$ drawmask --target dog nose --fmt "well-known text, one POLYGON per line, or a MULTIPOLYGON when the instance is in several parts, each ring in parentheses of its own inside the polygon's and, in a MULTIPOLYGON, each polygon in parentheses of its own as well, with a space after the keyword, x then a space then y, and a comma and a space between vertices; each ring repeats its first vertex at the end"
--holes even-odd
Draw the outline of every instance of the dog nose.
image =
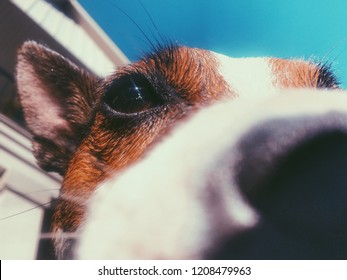
POLYGON ((235 173, 235 181, 251 206, 258 213, 260 218, 257 224, 234 237, 225 239, 221 245, 211 252, 208 258, 247 259, 345 259, 347 255, 347 219, 345 215, 347 208, 346 200, 347 196, 346 182, 347 178, 347 116, 343 114, 330 113, 319 117, 305 117, 290 119, 278 119, 269 121, 252 128, 239 142, 236 149, 240 155, 239 160, 232 163, 231 167, 235 173))

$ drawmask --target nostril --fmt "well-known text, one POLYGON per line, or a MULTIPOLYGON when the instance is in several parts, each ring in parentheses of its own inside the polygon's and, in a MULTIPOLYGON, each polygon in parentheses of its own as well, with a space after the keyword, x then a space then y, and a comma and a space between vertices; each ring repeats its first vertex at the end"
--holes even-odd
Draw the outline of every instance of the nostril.
MULTIPOLYGON (((248 233, 260 231, 264 234, 264 227, 273 229, 278 232, 278 238, 288 238, 288 244, 300 244, 298 253, 299 257, 306 252, 317 252, 311 256, 322 256, 330 258, 345 258, 347 253, 347 220, 345 216, 347 209, 347 126, 346 115, 331 113, 320 117, 310 118, 300 118, 289 120, 276 120, 265 123, 251 130, 239 143, 238 150, 240 154, 239 161, 235 163, 236 179, 238 185, 251 204, 259 213, 262 221, 248 233)), ((269 241, 267 232, 262 238, 269 241)))
MULTIPOLYGON (((232 234, 222 236, 209 250, 204 258, 221 259, 320 259, 324 258, 335 259, 345 259, 347 255, 347 219, 345 215, 347 211, 347 185, 347 134, 343 127, 336 127, 314 134, 308 139, 296 142, 278 158, 270 158, 265 149, 263 155, 266 159, 260 162, 260 152, 256 158, 243 157, 242 168, 256 167, 255 159, 260 163, 271 164, 271 168, 260 165, 263 171, 256 174, 260 177, 246 178, 240 178, 240 173, 236 173, 237 186, 248 202, 249 207, 259 214, 258 222, 232 234), (244 185, 251 182, 255 185, 244 185), (252 161, 248 165, 247 161, 252 161)), ((215 184, 227 182, 232 189, 235 162, 231 164, 230 177, 224 175, 223 180, 216 180, 216 177, 212 177, 215 184)), ((256 137, 257 141, 248 146, 248 152, 255 149, 255 143, 259 149, 262 145, 260 139, 269 139, 261 129, 262 137, 256 137)), ((252 170, 243 170, 238 165, 238 172, 243 172, 243 176, 252 176, 252 170)), ((271 138, 275 142, 271 145, 276 145, 276 138, 271 138)), ((225 153, 226 158, 231 156, 225 153)))
POLYGON ((328 236, 341 235, 341 230, 347 237, 347 220, 345 216, 347 209, 346 198, 347 200, 347 190, 346 186, 347 178, 347 134, 340 131, 331 131, 317 136, 297 147, 286 157, 280 161, 276 167, 266 178, 259 187, 260 190, 256 196, 252 198, 255 205, 270 219, 274 220, 285 227, 299 234, 303 234, 303 232, 320 237, 328 236))

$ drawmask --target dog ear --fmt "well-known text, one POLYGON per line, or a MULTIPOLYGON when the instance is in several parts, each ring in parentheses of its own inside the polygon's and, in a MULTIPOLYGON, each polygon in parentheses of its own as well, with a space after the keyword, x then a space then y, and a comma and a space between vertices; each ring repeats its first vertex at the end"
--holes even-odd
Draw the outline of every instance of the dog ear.
POLYGON ((25 119, 28 127, 33 136, 33 146, 34 154, 41 168, 47 171, 53 171, 64 174, 72 154, 81 140, 84 131, 89 123, 91 112, 96 101, 95 90, 99 78, 79 68, 74 64, 59 54, 33 41, 28 41, 18 50, 16 72, 17 88, 21 104, 23 108, 25 119))

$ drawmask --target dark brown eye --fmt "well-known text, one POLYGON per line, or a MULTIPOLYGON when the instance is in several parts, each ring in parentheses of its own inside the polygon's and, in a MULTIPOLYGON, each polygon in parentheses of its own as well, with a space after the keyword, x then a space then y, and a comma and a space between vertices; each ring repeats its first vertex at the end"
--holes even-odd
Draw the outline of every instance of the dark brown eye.
POLYGON ((104 97, 104 101, 112 110, 123 113, 135 113, 144 111, 152 108, 160 104, 160 100, 158 95, 153 87, 147 79, 143 75, 139 74, 135 74, 127 76, 121 77, 113 82, 107 89, 104 97))

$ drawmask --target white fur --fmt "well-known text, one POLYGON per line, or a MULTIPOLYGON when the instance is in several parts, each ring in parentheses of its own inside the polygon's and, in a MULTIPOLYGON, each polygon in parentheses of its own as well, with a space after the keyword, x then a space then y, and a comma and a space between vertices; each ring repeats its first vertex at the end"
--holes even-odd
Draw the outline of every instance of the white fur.
POLYGON ((228 83, 230 88, 240 96, 247 98, 264 97, 264 95, 272 95, 276 94, 276 90, 274 86, 274 76, 268 60, 267 58, 233 58, 217 53, 213 53, 219 63, 219 71, 228 83))

